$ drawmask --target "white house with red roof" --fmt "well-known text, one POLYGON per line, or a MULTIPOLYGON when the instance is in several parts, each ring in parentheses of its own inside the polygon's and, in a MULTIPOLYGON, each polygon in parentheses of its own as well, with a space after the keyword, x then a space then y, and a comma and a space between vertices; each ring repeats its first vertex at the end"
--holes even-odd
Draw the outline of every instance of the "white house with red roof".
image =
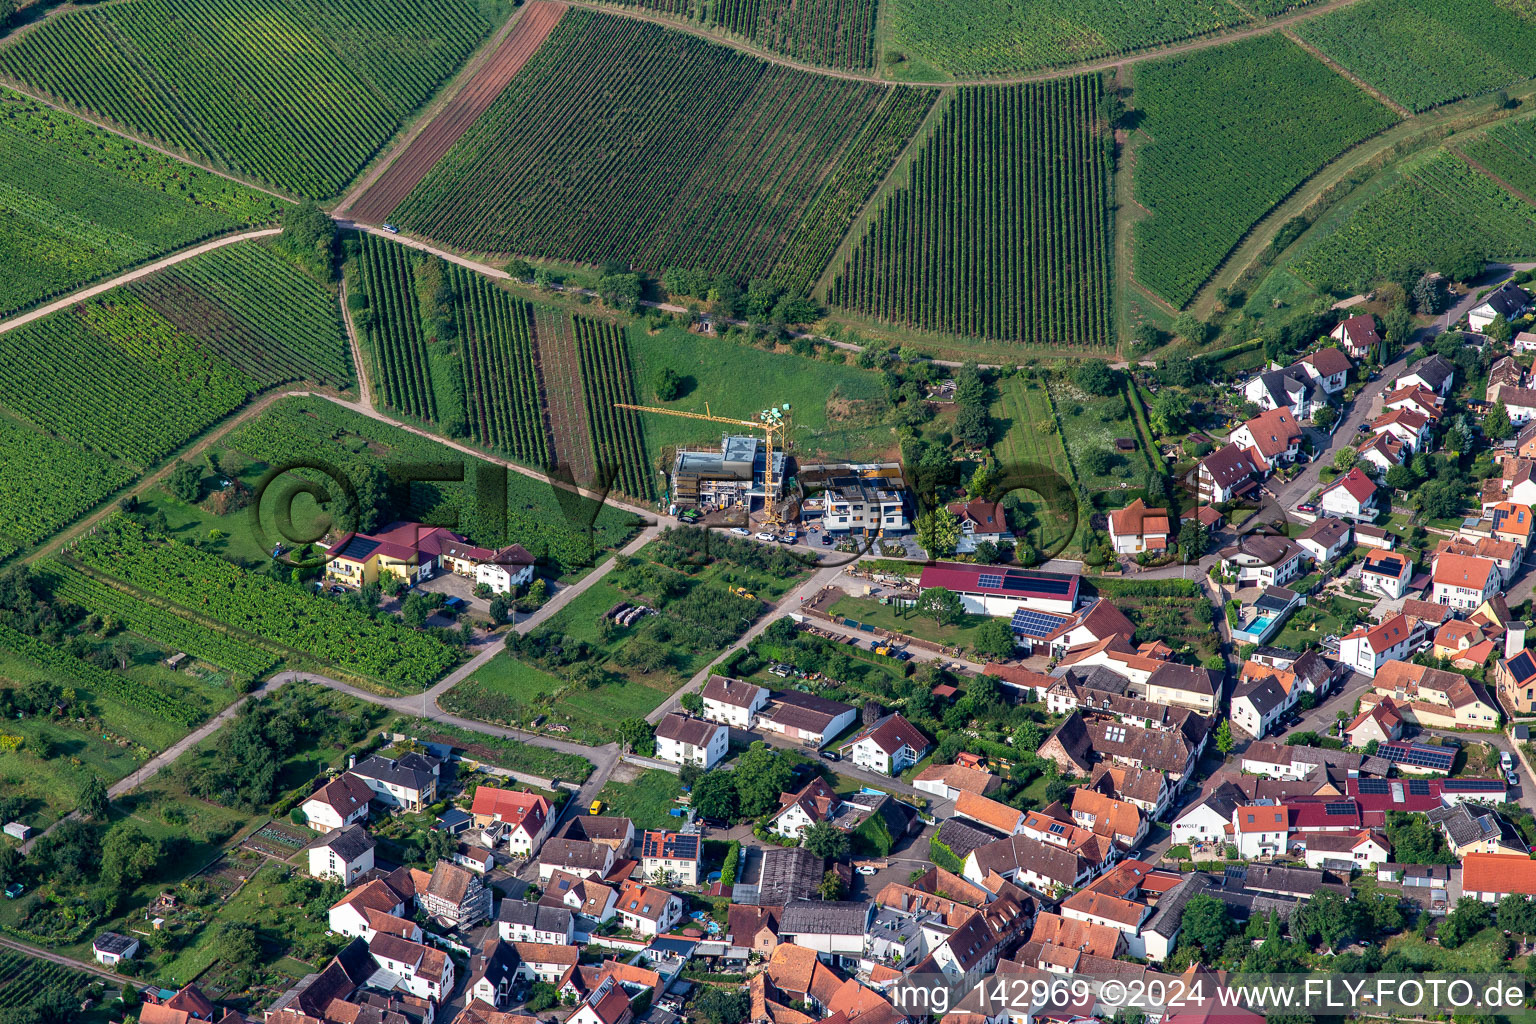
POLYGON ((1384 473, 1394 466, 1401 465, 1409 452, 1400 440, 1389 431, 1374 435, 1356 449, 1356 465, 1362 465, 1378 475, 1384 473))
POLYGON ((1294 462, 1299 453, 1303 435, 1302 429, 1288 408, 1277 408, 1264 412, 1240 425, 1231 433, 1229 440, 1233 443, 1255 451, 1268 466, 1294 462))
POLYGON ((1420 451, 1428 441, 1433 422, 1430 418, 1411 408, 1404 407, 1384 413, 1371 422, 1369 429, 1373 435, 1385 433, 1389 433, 1405 446, 1409 451, 1420 451))
POLYGON ((1001 502, 989 502, 978 498, 967 501, 954 503, 947 506, 949 512, 954 515, 960 528, 960 535, 956 548, 957 554, 969 554, 975 552, 977 544, 986 541, 995 543, 1012 539, 1013 535, 1008 525, 1006 514, 1001 502))
POLYGON ((1269 473, 1269 467, 1253 449, 1230 443, 1223 448, 1207 456, 1200 462, 1197 472, 1197 489, 1201 502, 1214 504, 1229 501, 1252 490, 1269 473))
POLYGON ((1356 360, 1365 359, 1382 340, 1373 315, 1366 313, 1350 317, 1340 322, 1330 333, 1330 337, 1340 341, 1349 356, 1356 360))
POLYGON ((1390 552, 1368 551, 1362 565, 1359 579, 1362 589, 1393 599, 1401 598, 1406 594, 1412 575, 1412 561, 1407 555, 1390 552))
POLYGON ((896 776, 926 755, 932 744, 924 734, 899 714, 894 713, 884 717, 873 726, 861 733, 841 749, 851 752, 851 759, 856 766, 890 776, 896 776))
POLYGON ((478 827, 485 828, 500 824, 503 838, 512 854, 529 858, 534 855, 552 830, 556 818, 546 797, 523 790, 519 791, 481 785, 475 789, 471 811, 478 827))
POLYGON ((1468 611, 1474 610, 1499 591, 1501 576, 1498 566, 1494 561, 1474 556, 1454 554, 1447 552, 1436 555, 1433 565, 1433 586, 1431 599, 1437 603, 1468 611))
POLYGON ((305 826, 323 834, 367 819, 374 791, 360 779, 350 774, 343 774, 325 785, 302 803, 300 808, 305 817, 305 826))
POLYGON ((1443 413, 1443 401, 1439 395, 1423 384, 1414 384, 1399 388, 1386 394, 1383 399, 1382 407, 1383 413, 1405 408, 1411 409, 1432 420, 1438 420, 1443 413))
POLYGON ((1343 391, 1347 383, 1349 371, 1354 367, 1350 357, 1342 350, 1328 345, 1302 357, 1296 365, 1308 373, 1322 390, 1329 395, 1334 395, 1343 391))
POLYGON ((1246 860, 1255 860, 1286 853, 1288 847, 1289 827, 1288 809, 1283 805, 1246 805, 1234 808, 1232 822, 1232 837, 1240 858, 1246 860))
POLYGON ((353 889, 329 909, 328 920, 330 930, 341 935, 355 937, 367 937, 370 932, 370 913, 399 917, 404 916, 406 899, 385 882, 376 878, 353 889))
POLYGON ((1317 503, 1320 513, 1357 522, 1368 522, 1377 516, 1375 484, 1359 466, 1355 466, 1321 490, 1317 503))
POLYGON ((948 562, 935 562, 925 566, 919 580, 919 589, 923 591, 936 587, 942 587, 960 595, 966 611, 975 614, 1011 617, 1019 608, 1068 615, 1077 607, 1080 585, 1080 576, 1006 567, 948 562))
POLYGON ((1109 515, 1109 532, 1113 549, 1116 553, 1133 554, 1151 551, 1163 551, 1168 549, 1171 531, 1170 517, 1166 508, 1149 508, 1141 498, 1137 499, 1124 508, 1112 511, 1109 515))
POLYGON ((1339 661, 1368 676, 1374 677, 1381 666, 1390 661, 1403 660, 1410 656, 1416 646, 1426 638, 1426 630, 1417 627, 1409 617, 1399 613, 1374 626, 1361 626, 1340 639, 1339 661))

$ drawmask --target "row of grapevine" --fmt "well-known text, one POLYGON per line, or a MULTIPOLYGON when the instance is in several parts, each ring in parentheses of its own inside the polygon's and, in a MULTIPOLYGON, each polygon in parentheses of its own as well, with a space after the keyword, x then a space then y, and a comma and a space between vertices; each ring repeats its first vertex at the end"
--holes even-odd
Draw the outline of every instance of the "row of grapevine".
POLYGON ((72 557, 107 576, 279 646, 303 652, 344 670, 383 681, 403 691, 421 692, 455 663, 456 653, 433 636, 331 600, 306 588, 238 567, 217 556, 150 533, 142 524, 125 516, 115 516, 71 546, 72 557))
POLYGON ((154 688, 117 673, 97 667, 35 637, 0 623, 0 646, 59 673, 65 679, 73 680, 96 695, 145 712, 164 721, 187 728, 194 726, 202 719, 202 715, 182 701, 176 700, 154 688))
POLYGON ((1143 64, 1136 71, 1136 106, 1145 118, 1142 128, 1153 140, 1138 151, 1134 175, 1135 200, 1153 214, 1134 226, 1133 268, 1137 281, 1175 306, 1185 306, 1256 222, 1307 178, 1351 146, 1396 122, 1392 111, 1281 34, 1271 34, 1143 64))
POLYGON ((573 315, 572 326, 583 381, 587 416, 597 465, 617 467, 616 488, 644 500, 653 496, 652 473, 646 458, 641 417, 637 412, 615 408, 617 403, 636 403, 636 390, 627 341, 622 327, 610 322, 573 315))
POLYGON ((1480 166, 1528 197, 1536 197, 1536 125, 1528 118, 1499 123, 1481 137, 1461 146, 1461 151, 1480 166))
POLYGON ((47 21, 0 50, 0 72, 73 105, 150 135, 184 152, 280 188, 315 197, 333 194, 390 138, 406 115, 425 101, 472 50, 490 26, 474 4, 459 0, 414 4, 396 0, 303 0, 131 0, 106 6, 77 10, 47 21))
POLYGON ((87 451, 63 439, 43 434, 0 416, 0 534, 26 545, 35 544, 69 523, 138 476, 130 466, 97 453, 87 451))
POLYGON ((513 459, 535 465, 548 465, 553 458, 546 430, 533 345, 533 307, 481 276, 455 267, 458 332, 464 343, 463 364, 470 436, 478 443, 507 452, 513 459))
POLYGON ((0 951, 0 1011, 8 1011, 30 1006, 39 997, 52 990, 62 991, 69 996, 71 1002, 79 1002, 85 993, 96 981, 89 975, 58 963, 7 949, 0 951))
POLYGON ((410 252, 404 247, 363 234, 361 255, 362 279, 370 311, 365 336, 375 359, 376 374, 386 404, 417 419, 432 421, 438 417, 413 283, 410 252))
POLYGON ((848 70, 865 70, 874 66, 878 0, 612 0, 617 3, 638 6, 724 30, 760 46, 804 62, 848 70))
POLYGON ((343 388, 352 383, 346 339, 335 298, 316 282, 264 244, 238 244, 217 249, 133 284, 129 287, 180 329, 201 339, 203 347, 266 387, 300 379, 343 388))
POLYGON ((887 99, 888 87, 797 71, 650 22, 572 8, 492 106, 422 180, 391 216, 402 227, 470 251, 545 256, 590 263, 618 259, 654 272, 679 265, 746 279, 767 275, 811 202, 850 152, 850 145, 887 99))
POLYGON ((46 583, 54 596, 101 615, 165 646, 226 669, 258 678, 276 664, 276 657, 272 653, 147 602, 141 597, 108 585, 62 562, 50 559, 34 570, 46 583))
POLYGON ((856 313, 929 330, 1032 344, 1101 346, 1110 343, 1108 264, 1111 245, 1108 207, 1109 141, 1096 116, 1101 87, 1097 76, 1080 76, 1029 85, 961 89, 913 162, 910 183, 893 191, 829 286, 828 302, 856 313))

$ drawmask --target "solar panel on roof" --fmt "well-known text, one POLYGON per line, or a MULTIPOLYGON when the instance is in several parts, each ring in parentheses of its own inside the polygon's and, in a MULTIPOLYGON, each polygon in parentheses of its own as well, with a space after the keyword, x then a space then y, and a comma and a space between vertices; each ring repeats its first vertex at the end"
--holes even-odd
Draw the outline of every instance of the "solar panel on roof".
POLYGON ((1419 796, 1431 796, 1431 788, 1427 780, 1409 780, 1408 785, 1408 791, 1410 795, 1419 796))
POLYGON ((1385 779, 1360 779, 1357 785, 1357 792, 1362 795, 1387 795, 1390 791, 1389 781, 1385 779))
POLYGON ((1457 791, 1470 792, 1496 792, 1503 791, 1506 787, 1505 783, 1497 780, 1487 779, 1458 779, 1456 780, 1446 780, 1447 787, 1457 791))
POLYGON ((1449 771, 1454 763, 1454 750, 1415 744, 1402 744, 1392 743, 1380 745, 1377 755, 1393 762, 1443 771, 1449 771))
POLYGON ((978 578, 978 586, 985 588, 996 589, 1001 588, 1004 576, 996 574, 981 574, 978 578))
POLYGON ((1325 805, 1325 814, 1332 816, 1353 816, 1356 812, 1356 806, 1353 802, 1343 801, 1341 802, 1330 802, 1325 805))
POLYGON ((1015 633, 1033 637, 1044 637, 1049 635, 1067 621, 1069 617, 1040 612, 1025 608, 1019 608, 1014 613, 1011 620, 1011 627, 1015 633))
POLYGON ((1030 573, 1014 570, 1006 573, 1010 586, 1031 589, 1039 593, 1060 596, 1066 596, 1072 589, 1074 578, 1069 576, 1060 576, 1037 573, 1030 573))

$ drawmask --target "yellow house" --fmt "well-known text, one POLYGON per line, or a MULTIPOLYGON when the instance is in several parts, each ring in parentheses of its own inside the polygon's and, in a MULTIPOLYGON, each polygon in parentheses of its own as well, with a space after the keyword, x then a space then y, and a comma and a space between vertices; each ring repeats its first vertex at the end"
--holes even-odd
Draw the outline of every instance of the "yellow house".
POLYGON ((346 533, 327 549, 331 554, 324 573, 328 579, 355 587, 378 581, 381 572, 394 572, 411 587, 445 570, 490 585, 495 592, 504 593, 532 578, 535 558, 516 543, 495 551, 473 545, 449 529, 410 522, 395 522, 378 534, 346 533))

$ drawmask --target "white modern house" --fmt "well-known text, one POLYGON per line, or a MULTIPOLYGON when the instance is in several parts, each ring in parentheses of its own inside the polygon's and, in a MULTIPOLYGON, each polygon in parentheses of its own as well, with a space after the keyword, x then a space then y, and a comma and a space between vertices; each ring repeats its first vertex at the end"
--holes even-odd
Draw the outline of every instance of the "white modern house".
POLYGON ((655 733, 656 755, 659 759, 681 765, 693 765, 705 769, 710 768, 724 758, 728 750, 729 730, 726 725, 681 713, 673 712, 666 715, 658 725, 655 733))
POLYGON ((703 711, 701 717, 741 729, 748 729, 759 711, 768 704, 769 692, 765 687, 719 675, 710 675, 702 691, 703 711))
POLYGON ((890 714, 862 733, 842 749, 851 750, 851 759, 855 765, 889 776, 897 775, 922 758, 932 746, 924 734, 899 714, 890 714))

